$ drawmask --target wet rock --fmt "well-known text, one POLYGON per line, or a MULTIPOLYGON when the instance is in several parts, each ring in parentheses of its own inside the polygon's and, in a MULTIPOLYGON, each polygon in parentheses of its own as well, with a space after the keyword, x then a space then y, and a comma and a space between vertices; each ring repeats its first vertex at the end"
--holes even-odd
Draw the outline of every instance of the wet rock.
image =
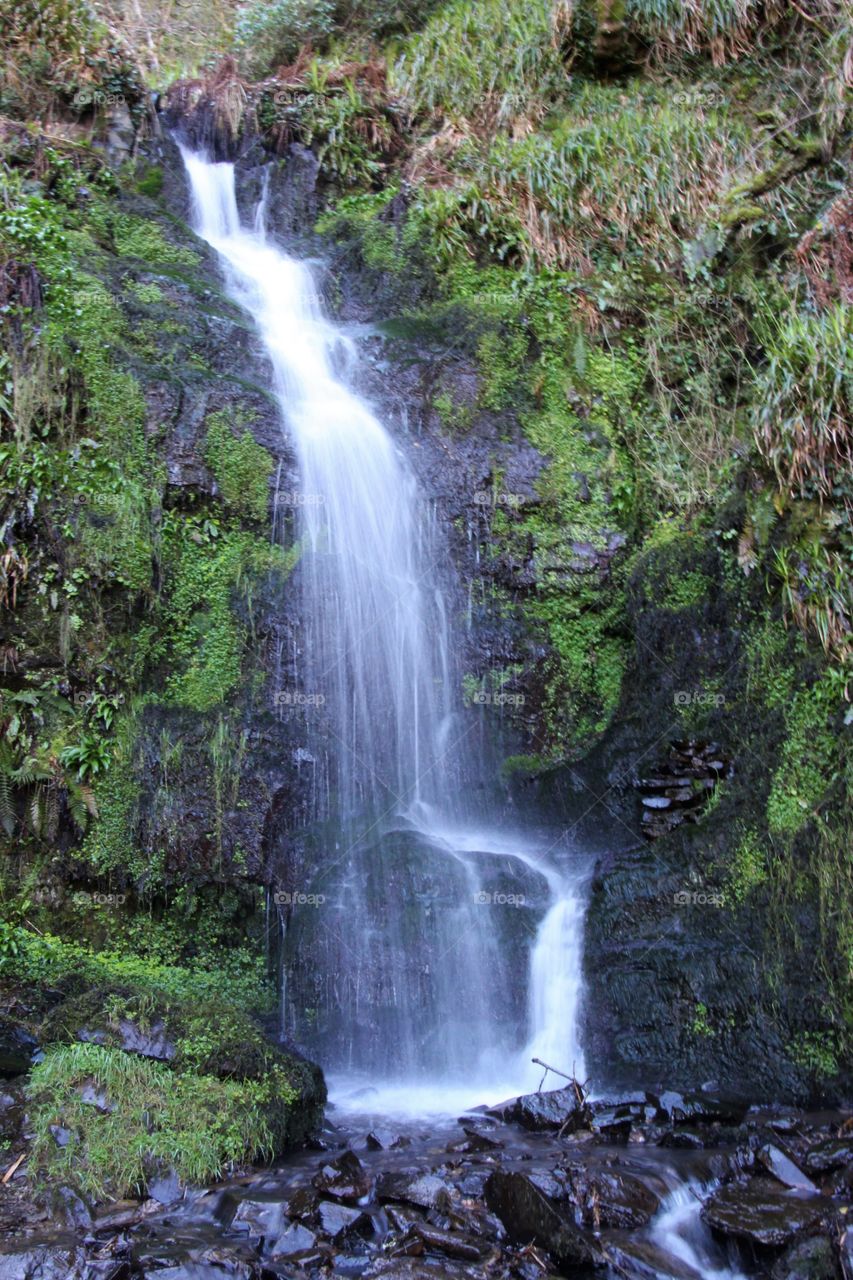
POLYGON ((840 1137, 828 1139, 811 1148, 806 1156, 805 1163, 806 1167, 810 1172, 817 1173, 829 1172, 842 1167, 853 1165, 853 1138, 840 1137))
POLYGON ((343 1155, 323 1166, 313 1180, 314 1187, 319 1191, 344 1203, 356 1203, 370 1192, 372 1178, 354 1152, 346 1151, 343 1155))
POLYGON ((366 1137, 366 1147, 371 1150, 389 1150, 402 1148, 410 1145, 411 1139, 405 1135, 400 1135, 390 1130, 377 1128, 373 1130, 366 1137))
POLYGON ((672 1091, 661 1093, 659 1100, 661 1109, 667 1113, 674 1124, 690 1123, 695 1124, 716 1123, 737 1125, 742 1123, 748 1107, 745 1102, 704 1093, 682 1094, 672 1091))
POLYGON ((446 1149, 450 1153, 470 1154, 498 1150, 502 1148, 503 1143, 485 1131, 468 1126, 464 1128, 464 1137, 450 1142, 446 1149))
POLYGON ((679 1128, 679 1129, 665 1133, 662 1138, 660 1145, 667 1148, 699 1150, 705 1147, 705 1137, 694 1128, 679 1128))
POLYGON ((485 1188, 486 1205, 498 1216, 512 1241, 519 1245, 536 1244, 547 1250, 560 1267, 604 1266, 604 1257, 600 1246, 594 1238, 581 1231, 522 1173, 497 1170, 490 1177, 485 1188))
POLYGON ((336 1202, 324 1202, 320 1204, 318 1214, 320 1227, 323 1232, 336 1242, 340 1241, 355 1233, 360 1233, 372 1227, 372 1220, 369 1215, 358 1209, 336 1202))
POLYGON ((701 1273, 652 1241, 623 1232, 611 1232, 602 1239, 607 1259, 615 1273, 630 1280, 702 1280, 701 1273))
POLYGON ((768 1144, 760 1149, 757 1154, 757 1158, 771 1176, 787 1187, 813 1192, 817 1191, 815 1184, 802 1172, 792 1160, 775 1146, 768 1144))
POLYGON ((381 1201, 401 1201, 421 1207, 446 1212, 450 1207, 451 1200, 449 1188, 443 1180, 434 1175, 420 1175, 403 1172, 388 1171, 380 1174, 376 1186, 376 1197, 381 1201))
POLYGON ((567 1171, 569 1196, 583 1225, 596 1230, 603 1227, 628 1229, 645 1227, 661 1207, 661 1200, 646 1183, 630 1174, 606 1170, 591 1171, 581 1165, 573 1165, 567 1171))
POLYGON ((272 1257, 290 1256, 307 1251, 316 1244, 316 1234, 298 1222, 289 1226, 283 1233, 269 1248, 269 1252, 272 1257))
POLYGON ((641 793, 642 813, 642 830, 647 839, 654 840, 671 831, 685 821, 697 822, 718 782, 731 775, 731 764, 721 753, 718 744, 690 739, 673 742, 665 758, 659 760, 650 774, 635 783, 641 793))
POLYGON ((86 1231, 91 1227, 93 1220, 93 1214, 92 1209, 80 1195, 70 1187, 65 1186, 57 1189, 53 1197, 53 1209, 58 1220, 63 1222, 70 1228, 77 1231, 86 1231))
POLYGON ((130 1019, 121 1019, 116 1026, 111 1026, 109 1033, 99 1028, 83 1028, 77 1033, 80 1041, 103 1044, 118 1037, 120 1047, 127 1051, 141 1056, 163 1061, 171 1061, 175 1056, 177 1051, 174 1042, 167 1036, 165 1024, 162 1020, 154 1020, 145 1032, 130 1019))
POLYGON ((444 1230, 424 1222, 413 1225, 408 1236, 400 1243, 405 1244, 407 1238, 420 1240, 426 1252, 463 1261, 480 1261, 489 1251, 488 1245, 469 1236, 458 1232, 444 1230))
POLYGON ((295 1190, 285 1201, 286 1212, 288 1217, 292 1219, 303 1220, 312 1217, 317 1210, 320 1200, 318 1193, 312 1186, 304 1186, 295 1190))
POLYGON ((701 1215, 711 1228, 723 1235, 765 1246, 780 1247, 787 1244, 797 1235, 817 1225, 828 1209, 824 1198, 783 1189, 775 1182, 763 1177, 754 1177, 744 1184, 732 1183, 717 1190, 703 1206, 701 1215))
POLYGON ((163 1205, 170 1205, 181 1199, 183 1195, 183 1186, 179 1177, 175 1170, 170 1170, 169 1172, 151 1180, 148 1185, 148 1193, 150 1197, 163 1205))
POLYGON ((589 1107, 579 1099, 577 1091, 572 1085, 564 1088, 524 1095, 490 1109, 488 1113, 508 1123, 516 1123, 526 1129, 534 1131, 565 1129, 570 1131, 587 1126, 590 1118, 589 1107))
POLYGON ((21 1246, 4 1249, 0 1246, 0 1280, 83 1280, 86 1263, 84 1250, 77 1244, 33 1243, 28 1246, 21 1246))
POLYGON ((277 1199, 247 1198, 240 1201, 234 1214, 231 1225, 233 1230, 248 1231, 251 1237, 260 1237, 267 1241, 275 1240, 285 1232, 289 1224, 283 1203, 277 1199))
POLYGON ((772 1280, 839 1280, 840 1271, 831 1240, 825 1235, 818 1235, 808 1239, 797 1241, 775 1263, 772 1270, 772 1280))
POLYGON ((455 1184, 461 1195, 467 1198, 477 1199, 482 1197, 485 1185, 491 1174, 490 1169, 477 1169, 466 1173, 455 1184))

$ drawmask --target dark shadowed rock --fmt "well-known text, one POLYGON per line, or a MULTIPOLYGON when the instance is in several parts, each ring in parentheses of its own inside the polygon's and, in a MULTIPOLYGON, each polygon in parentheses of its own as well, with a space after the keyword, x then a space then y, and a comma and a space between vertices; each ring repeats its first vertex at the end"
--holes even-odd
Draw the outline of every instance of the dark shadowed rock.
POLYGON ((830 1237, 824 1235, 819 1235, 794 1243, 775 1263, 772 1270, 772 1280, 839 1280, 841 1272, 830 1237))
POLYGON ((744 1184, 733 1183, 721 1188, 703 1205, 702 1216, 710 1227, 723 1235, 765 1246, 780 1247, 787 1244, 797 1235, 817 1225, 827 1211, 827 1201, 822 1197, 785 1190, 769 1178, 755 1177, 744 1184))
POLYGON ((0 1076, 12 1077, 27 1073, 38 1051, 37 1041, 28 1031, 8 1017, 0 1016, 0 1076))
POLYGON ((605 1265, 605 1259, 601 1247, 594 1238, 581 1231, 522 1173, 495 1170, 484 1187, 486 1204, 500 1219, 512 1241, 519 1245, 536 1244, 547 1250, 559 1266, 570 1267, 586 1266, 596 1267, 605 1265))

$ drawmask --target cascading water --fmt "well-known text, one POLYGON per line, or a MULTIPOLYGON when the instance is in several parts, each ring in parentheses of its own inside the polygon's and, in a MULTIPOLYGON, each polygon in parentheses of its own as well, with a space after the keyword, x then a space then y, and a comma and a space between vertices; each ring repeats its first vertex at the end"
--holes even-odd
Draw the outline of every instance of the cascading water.
POLYGON ((576 876, 557 874, 533 842, 498 840, 474 826, 458 797, 465 788, 465 743, 471 731, 452 692, 457 682, 434 531, 412 475, 384 426, 347 381, 356 360, 351 344, 321 315, 311 271, 265 237, 265 194, 251 228, 240 224, 232 167, 183 152, 193 196, 197 232, 219 253, 233 297, 253 316, 270 359, 283 422, 296 447, 301 483, 291 502, 298 508, 304 621, 300 661, 301 685, 290 701, 318 708, 308 720, 309 758, 326 760, 325 811, 316 815, 327 842, 308 895, 315 903, 293 909, 285 935, 288 1027, 305 1039, 310 1027, 325 1064, 344 1073, 368 1072, 373 1080, 467 1081, 469 1097, 479 1089, 509 1090, 533 1083, 528 1061, 533 1054, 564 1070, 583 1070, 574 1030, 580 983, 581 891, 576 876))

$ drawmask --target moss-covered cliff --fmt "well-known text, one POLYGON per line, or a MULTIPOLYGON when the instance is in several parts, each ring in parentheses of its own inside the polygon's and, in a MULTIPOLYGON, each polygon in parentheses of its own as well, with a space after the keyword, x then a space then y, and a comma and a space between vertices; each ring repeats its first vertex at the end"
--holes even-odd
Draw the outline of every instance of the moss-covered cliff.
MULTIPOLYGON (((463 696, 482 705, 486 735, 499 740, 494 793, 510 806, 544 806, 571 830, 607 832, 587 926, 588 1054, 603 1080, 721 1083, 763 1097, 848 1090, 853 949, 850 847, 851 290, 849 14, 830 0, 813 6, 520 4, 475 0, 366 20, 363 6, 301 6, 315 52, 295 55, 292 4, 246 10, 229 60, 149 104, 142 80, 167 90, 170 33, 117 43, 112 13, 69 8, 67 28, 42 5, 22 7, 4 39, 19 74, 3 83, 0 131, 0 299, 5 338, 0 396, 2 687, 0 694, 1 980, 13 1001, 2 1036, 25 1064, 34 1039, 49 1048, 34 1076, 38 1160, 65 1160, 46 1134, 76 1107, 76 1084, 94 1074, 108 1094, 132 1070, 140 1090, 198 1079, 230 1124, 197 1121, 209 1143, 199 1152, 174 1135, 188 1177, 273 1149, 305 1133, 322 1100, 322 1085, 297 1057, 259 1049, 251 1064, 220 1070, 237 1013, 272 1014, 273 888, 298 867, 308 812, 298 719, 276 706, 296 683, 290 576, 299 560, 285 495, 297 487, 251 330, 221 289, 210 255, 188 230, 180 164, 164 125, 237 158, 248 191, 271 160, 275 229, 328 255, 328 302, 341 318, 372 321, 370 393, 405 407, 416 468, 448 527, 459 581, 469 587, 463 696), (672 749, 720 757, 722 778, 699 805, 692 782, 666 788, 672 749), (132 1064, 121 1035, 154 1023, 175 1055, 132 1064), (277 1097, 292 1119, 271 1129, 265 1107, 277 1097), (642 824, 652 796, 673 820, 642 824), (188 1005, 203 992, 211 1012, 193 1023, 188 1005), (81 973, 96 1002, 79 1007, 81 973), (99 1045, 76 1043, 97 1022, 99 1045)), ((87 1187, 126 1187, 140 1172, 96 1158, 84 1166, 87 1187)), ((217 12, 216 39, 226 52, 231 15, 217 12)), ((82 1128, 79 1142, 102 1153, 104 1137, 82 1128)))

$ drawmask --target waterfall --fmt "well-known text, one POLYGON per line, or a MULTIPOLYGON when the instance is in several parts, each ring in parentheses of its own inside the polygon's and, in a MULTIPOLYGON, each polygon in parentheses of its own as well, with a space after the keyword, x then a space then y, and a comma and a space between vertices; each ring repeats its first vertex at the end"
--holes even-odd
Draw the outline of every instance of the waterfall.
POLYGON ((299 492, 284 496, 277 481, 276 506, 293 505, 303 554, 298 573, 302 619, 299 690, 284 691, 279 701, 305 715, 306 759, 324 761, 326 781, 315 788, 328 802, 316 816, 319 872, 294 906, 286 928, 287 1026, 336 1071, 395 1081, 464 1080, 471 1090, 532 1083, 528 1060, 534 1051, 565 1071, 581 1065, 574 1027, 580 990, 581 879, 554 871, 547 847, 489 832, 461 799, 477 772, 466 746, 475 723, 462 709, 443 582, 441 538, 405 458, 369 404, 352 387, 358 360, 353 345, 323 316, 310 266, 289 256, 266 235, 267 184, 250 226, 240 222, 233 167, 184 151, 197 231, 219 255, 230 293, 254 319, 270 363, 284 430, 295 449, 300 475, 299 492))

